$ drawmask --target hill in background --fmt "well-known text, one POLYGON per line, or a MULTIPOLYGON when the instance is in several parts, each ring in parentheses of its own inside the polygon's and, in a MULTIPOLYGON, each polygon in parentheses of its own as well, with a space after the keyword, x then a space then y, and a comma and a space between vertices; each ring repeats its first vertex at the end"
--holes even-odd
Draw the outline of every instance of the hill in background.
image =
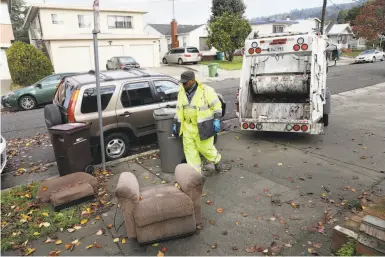
MULTIPOLYGON (((312 17, 316 17, 321 19, 322 7, 317 7, 298 10, 300 9, 295 9, 287 13, 284 13, 268 16, 252 18, 251 21, 258 20, 285 20, 289 17, 291 20, 295 20, 306 19, 312 17)), ((338 16, 339 11, 351 9, 351 8, 364 3, 368 0, 358 0, 353 2, 344 4, 338 4, 334 5, 329 3, 327 7, 326 16, 326 21, 332 21, 332 20, 336 21, 338 16)))

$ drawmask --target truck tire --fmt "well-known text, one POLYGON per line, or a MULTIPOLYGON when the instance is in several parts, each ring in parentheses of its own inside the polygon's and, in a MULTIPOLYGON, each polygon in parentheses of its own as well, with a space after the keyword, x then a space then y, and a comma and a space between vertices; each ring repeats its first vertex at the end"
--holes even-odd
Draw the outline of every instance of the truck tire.
POLYGON ((49 104, 44 107, 44 113, 45 121, 47 129, 48 129, 54 126, 62 124, 62 119, 60 111, 58 107, 54 104, 49 104))
POLYGON ((322 118, 324 126, 327 127, 329 124, 329 114, 323 114, 323 120, 322 118))

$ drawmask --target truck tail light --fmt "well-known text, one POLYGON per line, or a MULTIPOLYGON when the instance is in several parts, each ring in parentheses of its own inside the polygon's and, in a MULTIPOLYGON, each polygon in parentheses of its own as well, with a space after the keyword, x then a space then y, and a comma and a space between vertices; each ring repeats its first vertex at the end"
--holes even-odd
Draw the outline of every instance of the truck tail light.
POLYGON ((254 123, 250 123, 249 126, 250 129, 255 129, 255 124, 254 123))
POLYGON ((254 54, 255 52, 254 48, 250 48, 248 51, 249 54, 254 54))
POLYGON ((307 44, 303 44, 301 47, 301 49, 305 51, 306 50, 308 49, 308 45, 307 44))
POLYGON ((78 98, 79 93, 79 89, 75 90, 71 97, 69 104, 69 106, 67 112, 68 118, 68 122, 72 122, 71 123, 75 122, 75 110, 76 102, 78 98))
POLYGON ((295 51, 299 51, 301 47, 299 46, 301 45, 297 44, 293 46, 293 50, 295 51))
POLYGON ((243 129, 248 129, 249 127, 250 126, 246 123, 242 123, 244 124, 242 125, 243 129))
POLYGON ((308 130, 308 126, 306 125, 302 125, 301 128, 302 131, 305 132, 308 130))
POLYGON ((294 131, 299 131, 300 130, 300 126, 298 125, 294 125, 293 128, 294 131))
POLYGON ((262 52, 262 49, 258 47, 258 49, 257 47, 255 51, 258 55, 259 54, 262 52))

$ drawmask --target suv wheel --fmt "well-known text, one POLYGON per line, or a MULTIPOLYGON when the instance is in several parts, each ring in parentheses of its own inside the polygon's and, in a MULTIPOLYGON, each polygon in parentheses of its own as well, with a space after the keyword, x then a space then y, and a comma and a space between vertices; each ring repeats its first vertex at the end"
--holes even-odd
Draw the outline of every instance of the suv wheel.
POLYGON ((129 148, 129 140, 128 136, 123 133, 115 132, 117 133, 112 133, 108 135, 105 139, 105 147, 106 159, 109 161, 116 160, 123 157, 127 155, 129 148))
POLYGON ((183 60, 180 58, 178 61, 179 66, 180 65, 183 65, 183 60))
POLYGON ((34 97, 29 95, 25 95, 27 96, 22 96, 19 101, 19 105, 22 110, 31 110, 35 108, 37 104, 37 103, 34 97))
POLYGON ((163 63, 164 64, 168 64, 166 57, 165 59, 164 57, 162 61, 163 63))

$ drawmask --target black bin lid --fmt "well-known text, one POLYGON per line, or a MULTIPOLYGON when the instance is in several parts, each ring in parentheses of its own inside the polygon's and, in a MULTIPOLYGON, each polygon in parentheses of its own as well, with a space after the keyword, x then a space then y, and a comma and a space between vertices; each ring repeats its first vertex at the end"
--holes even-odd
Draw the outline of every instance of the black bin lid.
POLYGON ((50 132, 55 134, 66 133, 66 134, 69 133, 69 134, 80 130, 88 129, 90 125, 85 123, 68 123, 66 124, 62 124, 54 126, 50 128, 49 129, 50 132))

